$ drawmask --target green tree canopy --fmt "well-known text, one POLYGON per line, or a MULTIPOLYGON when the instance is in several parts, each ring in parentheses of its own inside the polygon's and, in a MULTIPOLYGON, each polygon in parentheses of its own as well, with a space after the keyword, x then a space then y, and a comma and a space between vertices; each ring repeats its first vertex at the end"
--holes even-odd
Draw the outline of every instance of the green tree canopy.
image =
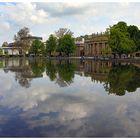
POLYGON ((43 54, 43 53, 45 49, 43 42, 41 42, 41 41, 37 39, 33 41, 32 46, 30 50, 30 52, 36 54, 34 55, 39 54, 43 54))
POLYGON ((62 50, 68 57, 70 53, 73 53, 76 48, 74 39, 71 35, 67 34, 66 35, 65 34, 61 40, 61 42, 60 46, 62 47, 62 50))
POLYGON ((55 51, 56 51, 57 43, 57 39, 54 35, 50 35, 48 40, 46 42, 46 52, 49 53, 49 54, 51 57, 51 53, 55 51))
POLYGON ((69 54, 74 52, 75 48, 75 41, 73 37, 73 31, 72 33, 69 29, 65 28, 61 28, 56 32, 55 33, 58 39, 58 45, 56 51, 60 53, 61 56, 62 54, 63 53, 68 56, 69 56, 69 54))
POLYGON ((124 22, 120 22, 116 24, 109 28, 108 33, 109 31, 108 35, 109 39, 109 45, 111 48, 113 53, 118 53, 119 55, 124 54, 128 54, 135 51, 136 49, 136 45, 133 39, 129 37, 131 36, 129 35, 128 31, 128 27, 126 23, 124 22))
POLYGON ((128 25, 128 30, 129 36, 134 42, 136 46, 136 49, 137 51, 140 50, 140 31, 137 26, 131 25, 129 27, 128 25))

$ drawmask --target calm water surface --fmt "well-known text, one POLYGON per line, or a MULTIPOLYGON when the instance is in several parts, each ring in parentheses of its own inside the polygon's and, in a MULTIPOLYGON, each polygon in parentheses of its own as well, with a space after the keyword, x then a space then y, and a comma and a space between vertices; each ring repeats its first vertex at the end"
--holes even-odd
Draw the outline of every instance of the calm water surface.
POLYGON ((121 63, 102 62, 98 61, 62 60, 63 61, 36 59, 25 59, 11 58, 9 59, 4 59, 0 60, 0 137, 140 137, 140 65, 121 63))

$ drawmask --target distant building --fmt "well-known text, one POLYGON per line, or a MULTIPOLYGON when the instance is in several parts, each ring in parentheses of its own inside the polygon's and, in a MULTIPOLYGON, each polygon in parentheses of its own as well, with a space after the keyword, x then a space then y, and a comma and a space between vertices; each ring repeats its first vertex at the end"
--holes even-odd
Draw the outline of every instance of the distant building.
POLYGON ((76 49, 74 53, 70 55, 73 56, 77 57, 84 56, 84 47, 85 43, 84 38, 80 41, 75 41, 76 49))
MULTIPOLYGON (((3 54, 6 55, 4 54, 13 55, 18 55, 23 54, 23 49, 25 49, 26 45, 24 48, 23 43, 26 41, 28 44, 28 48, 29 46, 28 50, 31 46, 33 41, 37 39, 42 40, 42 37, 32 36, 28 36, 30 37, 24 37, 20 39, 22 40, 18 42, 18 44, 14 42, 12 43, 10 43, 4 46, 2 46, 3 54)), ((28 53, 28 52, 29 51, 25 52, 28 53)))
POLYGON ((84 50, 84 55, 87 57, 99 57, 105 55, 103 54, 108 54, 110 53, 111 55, 111 52, 109 48, 108 41, 108 37, 103 34, 94 34, 90 35, 85 41, 84 50))

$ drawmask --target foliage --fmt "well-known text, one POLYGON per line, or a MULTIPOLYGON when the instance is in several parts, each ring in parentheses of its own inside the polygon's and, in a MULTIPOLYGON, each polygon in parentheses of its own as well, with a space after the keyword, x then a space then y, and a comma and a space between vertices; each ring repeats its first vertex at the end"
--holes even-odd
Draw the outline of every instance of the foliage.
POLYGON ((75 41, 81 41, 84 37, 85 40, 88 39, 89 36, 86 34, 87 35, 82 35, 78 37, 74 38, 77 40, 75 41))
POLYGON ((136 45, 133 39, 131 38, 130 37, 128 31, 128 27, 126 23, 124 22, 119 22, 118 24, 114 25, 107 30, 107 32, 110 32, 106 34, 108 34, 109 41, 109 45, 111 48, 113 53, 118 53, 120 55, 124 53, 124 54, 128 54, 135 51, 136 49, 136 45))
POLYGON ((63 40, 62 36, 61 38, 58 39, 58 45, 56 49, 57 52, 59 52, 59 55, 62 55, 63 49, 63 44, 62 46, 63 40))
POLYGON ((137 52, 139 49, 140 51, 140 31, 137 26, 131 25, 127 27, 129 28, 128 29, 129 36, 135 43, 137 52))
POLYGON ((108 56, 106 55, 111 54, 111 49, 108 45, 108 47, 102 48, 102 52, 103 56, 108 56))
POLYGON ((25 27, 21 29, 20 29, 17 34, 17 35, 14 36, 14 39, 15 41, 19 41, 25 37, 26 37, 30 36, 29 32, 30 32, 29 28, 25 27))
POLYGON ((59 30, 55 32, 56 36, 59 38, 60 38, 67 34, 73 36, 73 32, 70 31, 70 29, 64 28, 60 28, 59 30))
POLYGON ((51 35, 50 35, 48 40, 46 42, 46 52, 49 53, 50 57, 51 55, 52 54, 50 53, 55 52, 57 45, 57 38, 55 36, 51 35))
POLYGON ((32 36, 30 35, 30 31, 29 28, 25 27, 21 29, 16 33, 18 34, 14 35, 14 38, 15 42, 14 43, 18 48, 19 46, 22 47, 22 52, 21 52, 24 56, 26 53, 29 49, 31 45, 31 40, 27 39, 26 37, 32 36))
POLYGON ((76 48, 74 38, 72 38, 72 36, 68 34, 67 34, 62 37, 64 38, 61 38, 59 43, 61 43, 59 45, 62 51, 63 52, 64 52, 68 57, 70 53, 73 53, 76 48))
POLYGON ((37 40, 34 40, 30 49, 30 53, 34 53, 35 55, 39 54, 43 54, 45 49, 43 42, 39 41, 41 40, 35 39, 37 40))
POLYGON ((73 34, 74 33, 69 30, 70 29, 65 28, 61 28, 56 32, 55 33, 58 39, 58 45, 56 51, 59 52, 60 55, 62 55, 62 53, 63 53, 68 56, 69 56, 69 54, 74 52, 75 48, 75 41, 73 37, 72 38, 73 34))

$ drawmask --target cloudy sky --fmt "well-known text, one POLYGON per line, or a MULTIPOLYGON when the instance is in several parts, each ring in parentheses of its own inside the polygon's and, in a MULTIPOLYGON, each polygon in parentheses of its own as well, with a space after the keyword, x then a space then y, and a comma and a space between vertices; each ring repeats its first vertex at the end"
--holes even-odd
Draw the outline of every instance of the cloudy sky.
POLYGON ((16 32, 21 28, 25 26, 30 28, 30 30, 33 35, 42 36, 44 40, 46 40, 50 34, 62 27, 68 28, 74 32, 75 37, 80 35, 89 34, 96 32, 106 31, 105 30, 106 28, 113 24, 118 22, 119 21, 125 21, 129 24, 133 24, 139 27, 140 27, 140 21, 139 23, 140 15, 140 3, 136 3, 120 2, 116 3, 104 2, 97 3, 99 2, 86 2, 88 3, 82 2, 76 2, 78 3, 72 2, 51 2, 41 3, 43 2, 31 3, 17 3, 13 2, 9 3, 0 2, 0 43, 1 45, 3 41, 7 41, 9 42, 13 40, 13 37, 16 32))

